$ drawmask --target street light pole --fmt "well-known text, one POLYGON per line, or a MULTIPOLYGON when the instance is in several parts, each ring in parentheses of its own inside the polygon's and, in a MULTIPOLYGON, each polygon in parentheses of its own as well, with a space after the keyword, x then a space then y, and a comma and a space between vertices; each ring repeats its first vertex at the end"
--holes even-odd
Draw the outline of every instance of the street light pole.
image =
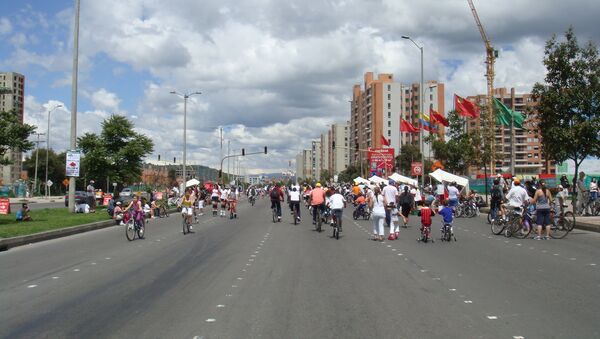
MULTIPOLYGON (((420 51, 421 72, 420 95, 419 94, 420 100, 420 114, 419 119, 424 119, 424 101, 423 97, 424 93, 424 84, 423 61, 423 46, 418 45, 411 37, 407 36, 402 36, 403 40, 404 39, 410 40, 420 51)), ((420 140, 421 166, 421 186, 424 187, 424 156, 423 133, 423 127, 421 123, 420 134, 419 132, 420 140)))
POLYGON ((44 135, 44 133, 36 133, 37 137, 36 155, 34 179, 33 195, 38 191, 37 182, 38 162, 39 149, 39 145, 40 141, 39 138, 41 135, 44 135))
MULTIPOLYGON (((78 60, 79 38, 79 27, 80 5, 80 0, 75 0, 74 27, 74 40, 73 51, 72 74, 71 112, 71 120, 70 143, 70 150, 75 150, 77 145, 77 96, 78 74, 78 60)), ((69 211, 74 212, 75 210, 75 185, 76 187, 75 177, 69 177, 69 192, 68 207, 69 211)))
POLYGON ((50 133, 50 116, 52 111, 63 106, 61 103, 48 111, 47 135, 46 146, 47 151, 46 154, 45 175, 45 196, 48 197, 48 189, 49 191, 48 182, 48 160, 50 144, 49 145, 50 133))
POLYGON ((188 98, 196 94, 201 94, 201 92, 184 93, 184 94, 175 91, 171 91, 170 94, 178 95, 184 99, 184 115, 183 138, 183 168, 182 172, 183 178, 183 185, 182 194, 186 187, 185 187, 187 179, 186 178, 186 156, 187 140, 186 136, 187 124, 187 102, 188 98))

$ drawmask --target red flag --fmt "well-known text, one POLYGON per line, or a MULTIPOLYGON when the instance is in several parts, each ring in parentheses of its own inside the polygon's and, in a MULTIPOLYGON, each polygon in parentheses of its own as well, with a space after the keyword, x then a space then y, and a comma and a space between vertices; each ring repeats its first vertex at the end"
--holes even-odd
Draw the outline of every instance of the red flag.
POLYGON ((390 141, 387 139, 382 135, 381 136, 381 142, 383 146, 390 146, 390 141))
POLYGON ((460 115, 467 117, 473 118, 477 118, 479 115, 479 108, 473 103, 455 94, 455 108, 460 115))
POLYGON ((449 122, 448 121, 445 117, 434 110, 432 109, 434 108, 430 108, 430 118, 431 122, 439 124, 441 124, 447 127, 449 126, 449 122))
POLYGON ((419 129, 415 128, 414 126, 404 119, 401 119, 400 131, 404 132, 415 133, 419 133, 419 129))

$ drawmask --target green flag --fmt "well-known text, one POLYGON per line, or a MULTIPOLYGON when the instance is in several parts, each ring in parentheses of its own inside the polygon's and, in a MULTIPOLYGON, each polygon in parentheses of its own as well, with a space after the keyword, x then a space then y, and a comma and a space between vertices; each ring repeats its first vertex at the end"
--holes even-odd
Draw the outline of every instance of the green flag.
POLYGON ((523 128, 524 117, 521 113, 511 110, 504 105, 501 101, 494 97, 493 99, 495 110, 496 120, 496 124, 501 124, 506 126, 510 126, 512 120, 515 127, 523 128))

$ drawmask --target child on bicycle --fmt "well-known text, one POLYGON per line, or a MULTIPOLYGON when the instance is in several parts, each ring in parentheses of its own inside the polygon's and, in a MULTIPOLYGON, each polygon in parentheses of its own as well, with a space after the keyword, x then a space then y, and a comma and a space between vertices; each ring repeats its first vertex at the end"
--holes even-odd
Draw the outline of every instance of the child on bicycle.
POLYGON ((421 227, 420 229, 422 233, 427 227, 430 230, 432 222, 432 217, 435 216, 435 212, 429 207, 430 203, 426 200, 423 207, 419 210, 418 214, 421 218, 421 227))
MULTIPOLYGON (((450 233, 453 234, 453 221, 454 217, 452 208, 449 205, 448 201, 444 201, 444 206, 440 207, 439 214, 443 219, 443 224, 446 225, 450 225, 450 233)), ((443 233, 443 228, 442 231, 443 233)))

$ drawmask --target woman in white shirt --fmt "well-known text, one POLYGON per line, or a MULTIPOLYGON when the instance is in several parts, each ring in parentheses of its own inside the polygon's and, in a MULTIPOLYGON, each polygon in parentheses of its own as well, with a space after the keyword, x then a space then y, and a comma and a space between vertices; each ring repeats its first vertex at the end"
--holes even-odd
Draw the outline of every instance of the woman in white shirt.
POLYGON ((369 206, 372 212, 371 217, 373 221, 373 240, 384 241, 384 222, 386 214, 385 212, 384 199, 383 195, 381 194, 381 190, 377 185, 374 190, 373 198, 369 202, 369 206))

